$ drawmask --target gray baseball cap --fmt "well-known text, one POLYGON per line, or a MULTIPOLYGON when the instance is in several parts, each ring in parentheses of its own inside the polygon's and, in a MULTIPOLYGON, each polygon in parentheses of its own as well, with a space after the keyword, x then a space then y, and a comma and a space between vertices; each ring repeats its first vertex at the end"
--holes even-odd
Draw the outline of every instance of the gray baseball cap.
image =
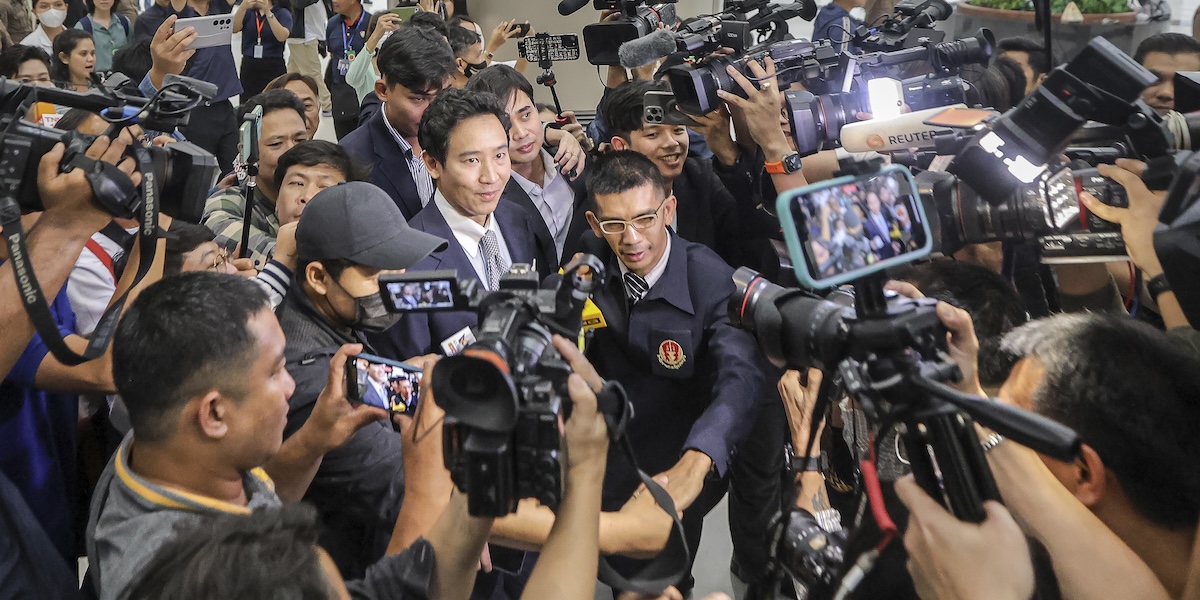
POLYGON ((323 190, 314 196, 305 208, 298 223, 296 234, 299 263, 316 260, 344 259, 357 264, 387 270, 407 269, 431 253, 446 248, 447 242, 443 239, 410 227, 394 201, 380 188, 365 182, 345 182, 323 190))

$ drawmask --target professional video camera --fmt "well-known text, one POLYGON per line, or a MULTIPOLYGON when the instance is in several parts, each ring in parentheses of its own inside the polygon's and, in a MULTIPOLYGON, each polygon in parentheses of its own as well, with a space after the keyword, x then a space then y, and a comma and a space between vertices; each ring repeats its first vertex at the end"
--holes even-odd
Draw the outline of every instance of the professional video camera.
POLYGON ((931 43, 941 42, 944 38, 944 32, 929 27, 935 22, 947 19, 953 12, 952 7, 943 0, 927 0, 918 5, 910 0, 906 0, 896 5, 893 14, 886 16, 884 22, 877 26, 859 25, 851 39, 856 46, 867 52, 882 51, 889 51, 931 43))
POLYGON ((136 160, 142 177, 140 188, 134 185, 132 179, 114 165, 85 156, 95 137, 43 127, 24 120, 37 101, 97 112, 110 126, 105 135, 115 140, 124 127, 138 122, 149 129, 173 131, 178 124, 185 123, 188 111, 215 93, 215 86, 184 77, 170 76, 154 98, 146 99, 115 85, 85 93, 28 85, 0 78, 0 185, 0 220, 9 250, 11 265, 21 283, 25 309, 47 347, 59 361, 71 367, 96 358, 107 352, 127 295, 116 298, 102 315, 84 353, 78 353, 66 344, 52 317, 40 285, 34 278, 20 215, 44 209, 37 188, 39 161, 56 143, 64 142, 65 150, 60 168, 64 173, 78 168, 85 172, 97 205, 115 217, 128 218, 139 217, 141 258, 133 285, 142 282, 155 258, 161 198, 167 198, 172 203, 162 210, 175 216, 199 218, 203 203, 218 174, 215 158, 187 142, 172 143, 166 148, 131 146, 127 153, 136 160))
MULTIPOLYGON (((154 98, 147 99, 118 87, 101 88, 84 93, 22 84, 0 78, 0 128, 4 131, 0 144, 1 150, 20 149, 23 163, 16 171, 17 198, 23 212, 42 210, 36 187, 38 159, 56 143, 63 142, 67 147, 63 170, 79 167, 94 173, 93 165, 101 164, 87 158, 82 152, 95 140, 93 136, 43 127, 27 121, 23 118, 35 101, 98 112, 110 125, 107 135, 115 139, 122 128, 132 124, 141 124, 144 128, 159 131, 174 131, 177 126, 186 124, 189 110, 215 93, 210 84, 184 77, 168 76, 166 83, 154 98)), ((155 168, 163 202, 162 212, 198 223, 206 196, 219 175, 215 157, 191 143, 177 142, 163 147, 137 148, 155 168)), ((142 201, 141 195, 124 175, 113 169, 104 169, 89 177, 98 204, 116 217, 131 218, 138 214, 142 201)))
MULTIPOLYGON (((946 347, 947 334, 930 299, 886 299, 883 288, 886 267, 912 262, 930 254, 931 234, 910 173, 895 165, 884 170, 840 178, 781 194, 776 206, 798 280, 815 290, 851 282, 855 290, 854 307, 822 299, 810 291, 780 288, 746 267, 734 273, 736 291, 728 303, 732 322, 756 335, 763 353, 775 364, 796 370, 815 366, 826 372, 811 422, 815 431, 830 403, 832 391, 840 386, 862 409, 877 441, 897 426, 918 484, 958 518, 978 523, 985 519, 984 500, 1001 500, 975 430, 976 421, 1015 441, 1062 460, 1070 460, 1080 447, 1078 437, 1064 426, 1031 413, 962 393, 944 384, 961 376, 946 347), (871 229, 869 222, 891 213, 892 229, 886 232, 871 229), (861 241, 846 229, 864 228, 861 241)), ((872 453, 862 461, 862 478, 873 518, 884 538, 855 560, 844 554, 841 538, 818 529, 812 516, 802 512, 775 519, 776 529, 770 538, 774 560, 770 577, 777 578, 782 570, 808 585, 808 598, 846 597, 897 532, 884 507, 872 453)), ((851 530, 851 538, 862 531, 860 522, 851 530)))
POLYGON ((802 0, 786 4, 770 4, 765 0, 754 0, 742 2, 727 2, 724 12, 697 16, 683 20, 675 30, 662 29, 645 36, 625 42, 619 50, 620 64, 627 68, 637 68, 672 55, 678 56, 686 63, 726 48, 738 55, 755 46, 789 39, 787 20, 794 18, 812 20, 816 13, 816 4, 811 0, 802 0))
MULTIPOLYGON (((717 108, 719 101, 716 92, 721 89, 745 97, 745 92, 732 80, 725 68, 731 65, 753 82, 754 78, 747 65, 751 61, 762 61, 769 56, 775 62, 778 85, 781 89, 800 81, 811 94, 832 94, 845 91, 866 96, 865 84, 853 90, 851 84, 858 80, 865 81, 890 75, 897 66, 917 62, 927 62, 934 74, 941 77, 951 74, 963 65, 988 61, 995 41, 989 30, 982 29, 976 36, 957 41, 936 43, 896 51, 855 56, 837 53, 828 41, 816 43, 805 40, 784 41, 739 59, 714 55, 699 63, 675 66, 667 70, 668 81, 681 108, 692 114, 705 114, 717 108)), ((864 98, 839 97, 826 103, 850 106, 869 106, 870 102, 864 98)), ((827 123, 839 123, 833 133, 822 138, 836 139, 841 123, 854 121, 852 112, 848 121, 845 117, 819 119, 818 128, 827 123)), ((803 105, 815 102, 812 98, 796 96, 797 112, 803 113, 803 105)), ((813 126, 812 119, 807 119, 808 127, 813 126)))
POLYGON ((504 516, 514 511, 521 498, 534 498, 551 509, 557 507, 562 495, 559 417, 569 418, 570 408, 566 381, 572 370, 550 343, 554 333, 573 340, 579 337, 584 306, 596 282, 603 281, 604 266, 596 257, 587 254, 566 267, 562 282, 554 289, 541 289, 536 272, 529 265, 517 264, 500 281, 499 289, 490 293, 475 280, 457 283, 455 271, 416 272, 381 276, 380 284, 386 307, 397 312, 470 309, 479 312, 477 339, 458 354, 439 361, 431 389, 445 412, 445 461, 457 486, 466 493, 471 515, 504 516), (404 286, 415 283, 446 291, 427 303, 408 307, 400 300, 404 286))
MULTIPOLYGON (((676 20, 674 0, 656 4, 645 4, 646 0, 595 0, 593 5, 596 10, 621 10, 621 16, 615 20, 589 24, 583 28, 584 45, 590 63, 596 65, 615 66, 620 64, 618 52, 622 44, 647 35, 658 29, 660 23, 673 26, 676 20)), ((586 0, 582 2, 578 0, 563 0, 559 5, 560 14, 567 15, 586 4, 586 0)))

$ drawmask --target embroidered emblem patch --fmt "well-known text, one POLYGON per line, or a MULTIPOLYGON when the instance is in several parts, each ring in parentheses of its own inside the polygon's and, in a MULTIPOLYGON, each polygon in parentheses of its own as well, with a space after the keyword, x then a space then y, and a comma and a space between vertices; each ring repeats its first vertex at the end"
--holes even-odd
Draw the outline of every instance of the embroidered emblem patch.
POLYGON ((682 347, 676 342, 672 340, 664 340, 659 347, 657 357, 660 363, 666 368, 676 370, 680 368, 685 362, 687 358, 684 354, 682 347))

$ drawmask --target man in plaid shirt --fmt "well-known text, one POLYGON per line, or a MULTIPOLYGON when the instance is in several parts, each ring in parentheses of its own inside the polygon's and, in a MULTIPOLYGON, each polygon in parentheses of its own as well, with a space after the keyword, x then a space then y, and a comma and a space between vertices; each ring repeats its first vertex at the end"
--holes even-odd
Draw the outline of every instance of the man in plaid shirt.
MULTIPOLYGON (((303 104, 290 91, 274 90, 257 96, 242 104, 239 112, 243 115, 259 106, 263 108, 259 138, 259 171, 252 205, 251 226, 248 246, 249 254, 258 268, 264 266, 273 254, 279 226, 275 205, 280 185, 275 179, 276 166, 281 155, 297 144, 308 139, 303 104)), ((216 234, 216 242, 223 247, 231 248, 241 243, 246 202, 238 186, 216 191, 206 202, 202 223, 216 234)))

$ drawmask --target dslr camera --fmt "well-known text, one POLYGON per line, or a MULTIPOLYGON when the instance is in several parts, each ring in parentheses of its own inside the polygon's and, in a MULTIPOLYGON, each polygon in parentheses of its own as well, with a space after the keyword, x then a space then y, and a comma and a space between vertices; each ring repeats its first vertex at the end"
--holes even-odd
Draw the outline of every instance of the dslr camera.
POLYGON ((413 272, 379 277, 385 305, 393 312, 425 312, 441 310, 473 310, 480 315, 474 338, 460 353, 439 360, 430 384, 439 405, 444 408, 444 458, 456 486, 467 494, 470 515, 502 517, 516 510, 518 500, 531 497, 554 509, 562 500, 563 455, 559 422, 569 418, 571 406, 566 385, 572 369, 551 344, 554 333, 575 341, 579 337, 584 306, 594 286, 603 280, 604 267, 598 258, 586 254, 567 266, 561 279, 544 289, 531 265, 517 264, 501 279, 497 291, 487 291, 475 280, 458 283, 455 271, 413 272))
POLYGON ((616 66, 620 65, 618 52, 622 44, 646 36, 658 29, 659 23, 673 26, 676 20, 675 0, 654 4, 646 4, 644 0, 594 0, 593 7, 597 10, 621 10, 621 16, 615 20, 589 24, 583 28, 584 43, 589 62, 598 66, 616 66))

